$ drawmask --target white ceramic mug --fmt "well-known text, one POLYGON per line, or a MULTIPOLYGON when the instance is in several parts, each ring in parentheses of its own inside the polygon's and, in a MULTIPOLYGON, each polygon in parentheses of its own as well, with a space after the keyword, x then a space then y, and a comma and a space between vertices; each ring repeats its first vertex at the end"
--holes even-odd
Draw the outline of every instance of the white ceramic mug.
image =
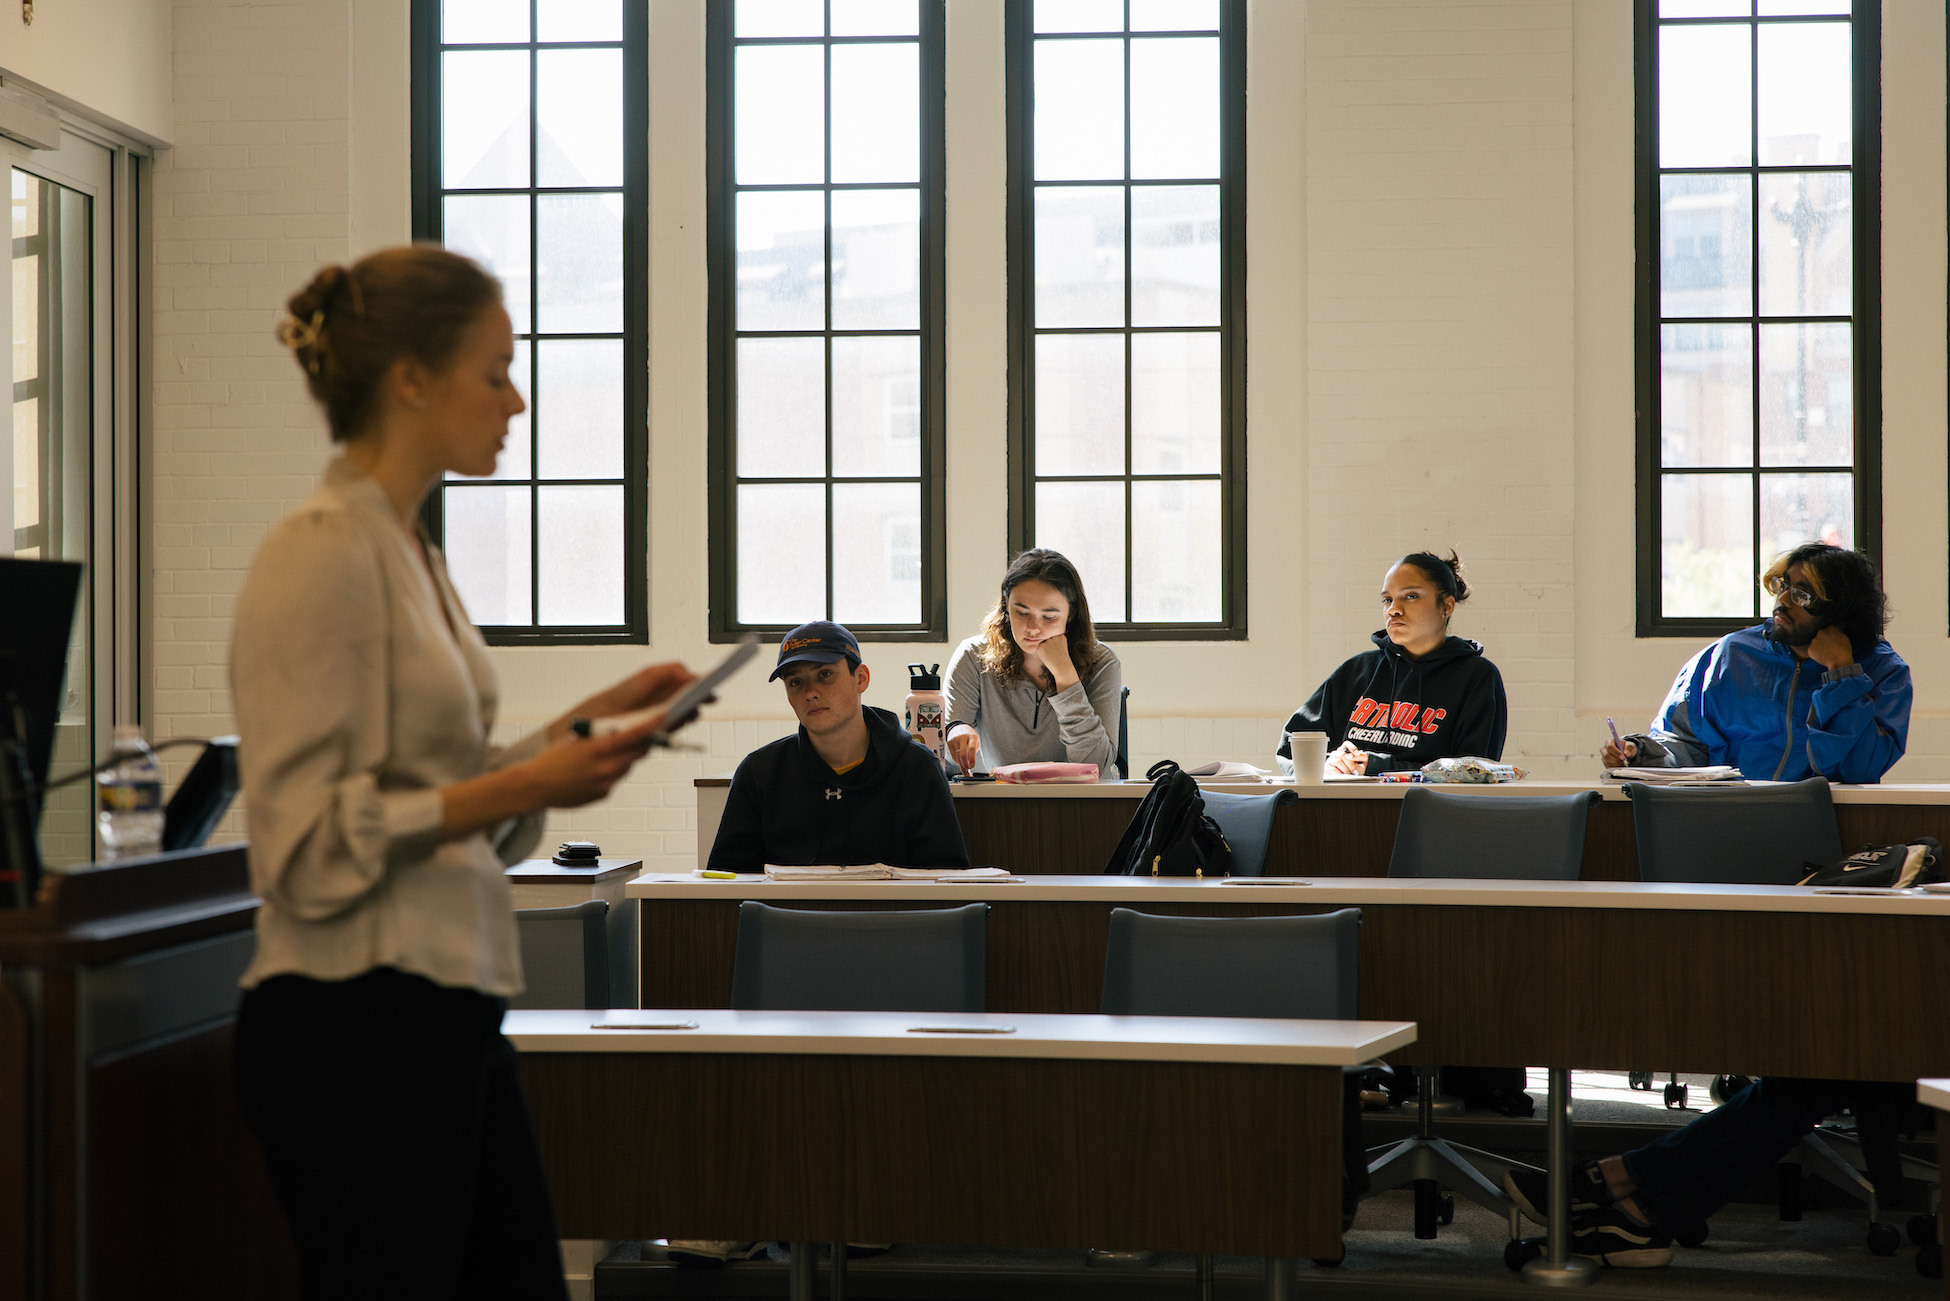
POLYGON ((1324 780, 1327 735, 1323 732, 1290 732, 1287 737, 1294 764, 1294 779, 1296 784, 1307 785, 1321 784, 1324 780))

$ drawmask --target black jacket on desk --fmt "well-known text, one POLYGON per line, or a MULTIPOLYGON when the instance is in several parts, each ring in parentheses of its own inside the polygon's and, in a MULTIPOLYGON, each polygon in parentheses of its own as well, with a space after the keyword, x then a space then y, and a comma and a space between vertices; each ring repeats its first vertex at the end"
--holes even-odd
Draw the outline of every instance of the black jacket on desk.
POLYGON ((712 871, 761 872, 767 864, 801 866, 881 863, 901 867, 966 867, 970 863, 941 765, 932 752, 914 742, 889 711, 863 705, 869 734, 868 755, 859 767, 837 775, 815 751, 804 729, 749 753, 735 772, 707 867, 712 871))
MULTIPOLYGON (((1411 658, 1381 630, 1371 635, 1377 649, 1347 659, 1288 721, 1285 731, 1325 731, 1329 754, 1349 739, 1368 753, 1367 774, 1416 769, 1435 759, 1469 755, 1500 761, 1507 733, 1507 706, 1500 674, 1476 641, 1453 636, 1421 660, 1411 658)), ((1289 743, 1283 734, 1276 754, 1291 759, 1289 743)))

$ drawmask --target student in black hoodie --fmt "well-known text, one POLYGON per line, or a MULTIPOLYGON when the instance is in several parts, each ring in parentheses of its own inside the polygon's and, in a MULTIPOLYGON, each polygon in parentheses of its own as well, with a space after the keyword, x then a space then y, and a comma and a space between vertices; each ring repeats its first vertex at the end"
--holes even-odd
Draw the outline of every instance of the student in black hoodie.
POLYGON ((892 713, 860 702, 871 678, 854 636, 840 624, 822 621, 801 625, 783 640, 772 679, 784 679, 787 697, 801 724, 796 733, 753 751, 737 768, 708 863, 709 870, 759 872, 767 865, 845 865, 878 863, 906 867, 967 867, 969 860, 942 768, 932 752, 915 742, 892 713))
MULTIPOLYGON (((1328 737, 1327 771, 1358 775, 1417 769, 1437 758, 1468 756, 1501 759, 1507 728, 1507 708, 1501 676, 1476 641, 1447 635, 1455 606, 1469 595, 1460 563, 1453 551, 1447 559, 1423 551, 1402 557, 1385 574, 1381 598, 1386 624, 1371 636, 1376 648, 1346 660, 1287 722, 1286 732, 1323 731, 1328 737)), ((1290 744, 1283 734, 1276 754, 1284 771, 1292 772, 1290 744)))

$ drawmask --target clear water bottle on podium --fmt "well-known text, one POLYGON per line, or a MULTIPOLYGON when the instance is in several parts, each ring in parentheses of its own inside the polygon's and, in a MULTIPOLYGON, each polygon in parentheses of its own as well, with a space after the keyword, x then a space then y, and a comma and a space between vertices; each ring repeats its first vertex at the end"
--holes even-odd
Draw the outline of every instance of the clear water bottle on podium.
POLYGON ((135 725, 121 725, 114 728, 112 756, 117 762, 97 775, 99 802, 98 822, 105 860, 160 853, 165 816, 162 798, 162 772, 155 755, 135 725))

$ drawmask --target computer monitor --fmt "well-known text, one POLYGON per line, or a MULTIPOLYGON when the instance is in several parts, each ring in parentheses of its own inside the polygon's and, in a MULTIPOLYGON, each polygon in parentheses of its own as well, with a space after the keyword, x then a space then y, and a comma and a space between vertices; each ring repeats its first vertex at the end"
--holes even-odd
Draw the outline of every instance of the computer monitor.
POLYGON ((13 732, 18 711, 25 729, 18 739, 25 744, 36 825, 49 767, 55 728, 61 707, 69 647, 84 566, 75 562, 0 558, 0 736, 13 732))

